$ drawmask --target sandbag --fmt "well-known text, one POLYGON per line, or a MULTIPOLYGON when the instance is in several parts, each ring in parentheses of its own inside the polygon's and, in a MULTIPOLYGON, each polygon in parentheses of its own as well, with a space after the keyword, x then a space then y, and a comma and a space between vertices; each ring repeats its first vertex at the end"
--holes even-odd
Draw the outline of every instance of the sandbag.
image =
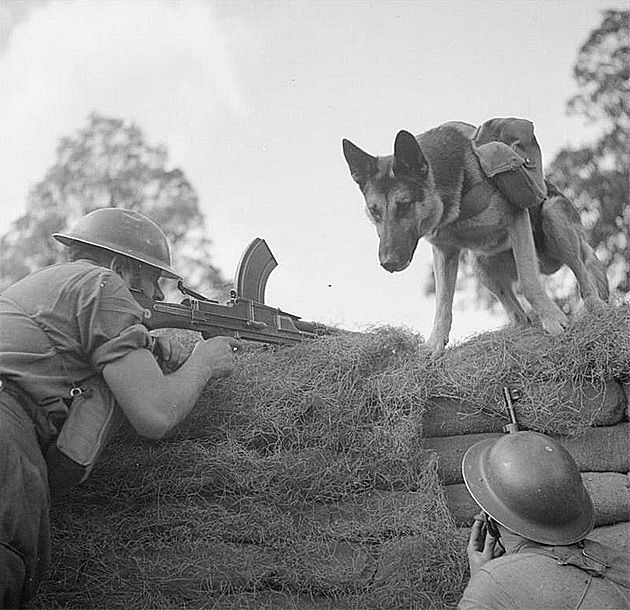
MULTIPOLYGON (((443 503, 440 486, 436 483, 433 495, 428 496, 426 492, 392 491, 375 491, 359 496, 352 501, 335 502, 324 505, 306 504, 302 507, 291 506, 288 510, 297 529, 301 534, 297 551, 294 545, 295 557, 291 560, 297 568, 302 564, 309 567, 302 570, 303 577, 312 578, 330 587, 364 586, 371 582, 388 582, 409 560, 409 556, 427 544, 427 533, 434 533, 427 524, 433 520, 450 527, 451 519, 443 503), (312 533, 326 531, 328 538, 320 545, 312 533)), ((418 557, 427 555, 426 548, 418 557)))
MULTIPOLYGON (((95 571, 103 579, 112 578, 117 585, 128 584, 128 579, 133 578, 144 586, 171 588, 171 592, 203 584, 209 595, 214 592, 253 588, 259 583, 276 576, 284 563, 284 559, 279 551, 263 544, 244 544, 238 541, 230 542, 213 539, 209 541, 201 537, 197 540, 186 540, 184 534, 181 541, 174 535, 167 547, 145 543, 136 547, 131 554, 126 548, 105 551, 95 545, 89 560, 97 559, 101 563, 104 552, 112 562, 112 574, 95 571), (168 562, 163 558, 168 554, 168 562)), ((103 599, 99 590, 100 607, 120 607, 110 599, 103 599)), ((125 604, 125 607, 138 607, 134 604, 125 604)), ((80 605, 74 607, 95 607, 80 605)))
MULTIPOLYGON (((289 573, 285 576, 288 582, 297 577, 300 581, 297 586, 306 584, 305 581, 312 580, 309 584, 313 587, 341 588, 351 586, 365 586, 376 569, 376 563, 369 545, 340 540, 323 543, 304 542, 301 549, 299 544, 293 550, 298 551, 291 561, 287 561, 284 567, 289 573)), ((285 555, 284 560, 290 559, 285 555)))
POLYGON ((627 473, 630 469, 630 423, 624 422, 615 425, 588 429, 582 436, 574 439, 563 437, 558 437, 559 441, 564 445, 575 460, 581 472, 602 472, 627 473))
MULTIPOLYGON (((448 557, 450 545, 454 546, 457 542, 450 540, 453 530, 449 530, 437 543, 425 536, 417 536, 413 535, 387 541, 378 545, 378 559, 375 571, 370 580, 371 584, 376 587, 390 587, 399 583, 402 587, 408 584, 411 575, 415 586, 421 588, 424 579, 430 580, 432 571, 435 565, 435 559, 438 554, 448 557)), ((460 556, 464 558, 466 554, 462 552, 460 556)), ((454 527, 456 536, 458 530, 454 527)))
MULTIPOLYGON (((630 521, 624 521, 615 524, 595 527, 587 536, 590 539, 617 549, 624 550, 630 554, 630 521)), ((467 543, 470 537, 470 526, 461 526, 457 528, 456 538, 463 547, 467 543)))
MULTIPOLYGON (((595 517, 595 526, 602 526, 630 520, 630 479, 627 474, 615 473, 583 473, 582 477, 585 485, 589 492, 593 501, 595 517)), ((458 525, 471 525, 475 514, 479 513, 479 507, 470 495, 464 483, 445 486, 446 502, 453 518, 458 525)))
POLYGON ((444 437, 433 437, 424 439, 424 448, 434 451, 438 459, 438 476, 443 484, 448 485, 463 483, 462 466, 462 462, 464 455, 469 448, 477 442, 491 438, 498 439, 505 435, 500 433, 481 433, 479 434, 460 435, 444 437))
POLYGON ((628 474, 612 473, 583 473, 584 482, 591 496, 594 506, 597 526, 613 524, 624 521, 630 521, 630 479, 628 474))
POLYGON ((472 405, 464 401, 460 401, 456 399, 439 397, 431 397, 428 402, 427 411, 423 414, 422 423, 422 437, 433 437, 476 434, 493 432, 501 433, 504 425, 508 422, 505 416, 500 413, 482 412, 472 405))
MULTIPOLYGON (((575 439, 559 436, 553 437, 565 446, 576 462, 581 472, 610 472, 625 473, 630 471, 630 423, 625 422, 612 426, 588 429, 583 435, 575 439)), ((503 435, 497 433, 487 433, 441 437, 424 438, 424 447, 435 452, 438 458, 438 475, 444 484, 462 483, 461 463, 465 452, 475 443, 488 438, 499 438, 503 435)))
POLYGON ((568 406, 578 410, 580 417, 591 420, 591 425, 596 427, 616 425, 624 420, 625 414, 625 402, 624 393, 620 383, 613 379, 608 379, 603 386, 603 392, 599 385, 584 383, 578 390, 569 382, 560 390, 568 406))
POLYGON ((588 535, 588 538, 618 549, 624 549, 630 554, 630 521, 624 521, 612 525, 597 527, 588 535))
MULTIPOLYGON (((441 486, 437 482, 433 490, 423 492, 374 490, 351 501, 334 502, 323 505, 308 505, 301 507, 291 507, 293 521, 306 533, 314 526, 318 528, 325 527, 339 537, 356 527, 356 523, 361 523, 364 527, 383 528, 390 531, 407 519, 410 521, 418 519, 420 514, 430 512, 434 514, 439 508, 439 499, 433 497, 441 492, 441 486)), ((445 510, 443 516, 448 517, 445 510)))
MULTIPOLYGON (((426 412, 422 415, 422 437, 436 437, 501 432, 508 419, 502 404, 488 406, 484 411, 467 401, 449 397, 433 396, 428 399, 426 412)), ((565 388, 556 389, 560 392, 567 409, 572 411, 572 417, 576 416, 595 427, 616 425, 624 419, 626 407, 626 400, 620 384, 613 380, 608 380, 601 386, 586 383, 578 389, 567 383, 565 388)), ((562 420, 561 413, 533 413, 520 410, 517 402, 516 407, 518 419, 523 428, 546 433, 548 428, 561 433, 568 433, 567 426, 562 420)))

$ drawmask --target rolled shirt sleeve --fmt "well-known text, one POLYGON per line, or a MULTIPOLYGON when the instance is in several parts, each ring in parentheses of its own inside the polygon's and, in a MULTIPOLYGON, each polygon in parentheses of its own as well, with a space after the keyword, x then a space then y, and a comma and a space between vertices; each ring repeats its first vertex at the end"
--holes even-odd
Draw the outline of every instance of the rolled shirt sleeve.
POLYGON ((142 325, 142 308, 134 299, 121 278, 106 269, 91 282, 86 283, 81 291, 81 301, 77 310, 77 320, 83 350, 89 357, 92 368, 100 374, 106 365, 124 356, 134 349, 151 349, 153 340, 146 327, 142 325))
POLYGON ((124 356, 134 349, 152 349, 153 341, 146 328, 138 323, 122 331, 118 336, 106 341, 95 348, 91 355, 91 362, 94 369, 100 373, 106 365, 124 356))

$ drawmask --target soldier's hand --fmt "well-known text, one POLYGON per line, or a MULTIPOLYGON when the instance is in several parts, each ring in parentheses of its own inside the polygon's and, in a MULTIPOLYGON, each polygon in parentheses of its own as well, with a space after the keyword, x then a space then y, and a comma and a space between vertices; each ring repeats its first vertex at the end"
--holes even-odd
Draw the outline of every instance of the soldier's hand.
POLYGON ((184 347, 174 338, 167 336, 156 336, 153 351, 158 356, 158 361, 163 369, 172 372, 182 366, 187 359, 188 355, 184 347))
POLYGON ((477 515, 473 524, 471 530, 467 551, 471 578, 477 573, 479 569, 489 561, 498 556, 497 544, 498 540, 488 533, 482 515, 477 515))
POLYGON ((206 361, 207 365, 212 371, 212 378, 228 377, 233 371, 234 367, 234 355, 236 350, 242 346, 241 342, 231 337, 219 336, 204 340, 196 344, 193 353, 200 356, 206 361))

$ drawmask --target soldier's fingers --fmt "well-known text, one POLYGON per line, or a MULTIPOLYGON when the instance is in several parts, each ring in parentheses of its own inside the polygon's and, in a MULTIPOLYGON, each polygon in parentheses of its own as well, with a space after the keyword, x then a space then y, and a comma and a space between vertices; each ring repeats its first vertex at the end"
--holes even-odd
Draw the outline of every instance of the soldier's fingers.
POLYGON ((494 550, 496 543, 496 539, 492 537, 488 532, 484 540, 483 550, 483 554, 492 558, 494 555, 494 550))
POLYGON ((479 539, 482 525, 481 521, 475 520, 471 528, 471 532, 469 537, 468 550, 475 551, 479 550, 479 539))

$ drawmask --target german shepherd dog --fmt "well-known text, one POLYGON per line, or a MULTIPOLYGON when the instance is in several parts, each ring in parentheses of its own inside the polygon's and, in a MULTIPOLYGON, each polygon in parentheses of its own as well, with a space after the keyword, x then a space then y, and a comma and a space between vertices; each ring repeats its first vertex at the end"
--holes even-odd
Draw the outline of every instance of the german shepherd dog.
POLYGON ((463 197, 472 184, 483 182, 485 178, 471 147, 475 126, 461 122, 449 122, 415 137, 407 131, 400 131, 395 138, 393 155, 382 157, 369 155, 348 140, 343 139, 343 151, 353 179, 357 182, 365 198, 368 216, 375 225, 380 240, 378 253, 381 266, 389 272, 403 271, 410 263, 419 240, 423 237, 432 244, 436 291, 436 307, 433 325, 427 344, 433 356, 438 356, 445 350, 452 322, 452 306, 460 253, 464 248, 473 254, 475 270, 482 284, 497 297, 512 322, 523 325, 538 319, 547 333, 557 335, 567 324, 567 318, 545 292, 539 273, 552 274, 565 263, 576 277, 585 306, 589 308, 609 298, 605 268, 587 242, 578 212, 554 185, 547 182, 548 198, 538 207, 522 209, 512 204, 496 189, 489 184, 486 190, 472 191, 466 205, 475 213, 462 209, 463 197), (513 290, 516 279, 532 311, 526 312, 513 290))

